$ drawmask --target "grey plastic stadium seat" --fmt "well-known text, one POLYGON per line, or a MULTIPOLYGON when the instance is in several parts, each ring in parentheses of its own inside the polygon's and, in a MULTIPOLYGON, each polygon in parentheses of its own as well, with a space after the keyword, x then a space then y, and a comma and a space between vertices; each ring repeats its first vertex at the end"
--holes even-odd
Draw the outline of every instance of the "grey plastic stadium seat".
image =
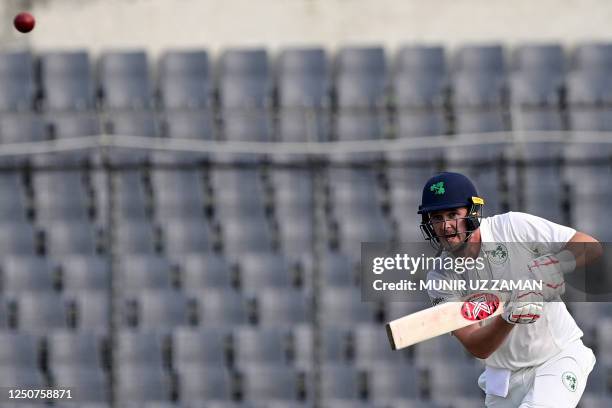
POLYGON ((377 363, 389 365, 399 364, 402 360, 398 358, 398 354, 392 351, 388 344, 387 336, 385 332, 381 331, 379 325, 365 324, 358 324, 353 327, 352 333, 355 361, 356 365, 360 367, 367 368, 377 363))
POLYGON ((330 139, 331 126, 329 112, 312 109, 282 109, 278 114, 279 118, 277 133, 278 138, 283 141, 294 142, 315 142, 326 141, 330 139))
POLYGON ((415 364, 424 367, 430 362, 438 361, 439 362, 443 362, 447 361, 449 364, 460 363, 465 363, 471 361, 471 355, 468 354, 458 339, 450 335, 443 335, 417 344, 414 348, 414 360, 415 364))
POLYGON ((336 80, 335 86, 336 86, 337 101, 339 109, 350 109, 355 108, 359 109, 376 108, 384 108, 386 100, 387 79, 384 73, 377 75, 372 75, 366 72, 346 72, 340 74, 336 80))
POLYGON ((545 131, 564 131, 564 123, 561 111, 554 109, 522 110, 518 110, 511 112, 512 124, 512 128, 515 130, 536 131, 540 130, 545 131))
POLYGON ((153 329, 162 332, 168 332, 174 327, 188 324, 188 308, 187 299, 182 291, 168 290, 145 290, 140 291, 134 298, 136 302, 136 326, 145 330, 153 329))
POLYGON ((35 114, 7 113, 0 116, 0 141, 7 144, 42 141, 48 139, 48 130, 41 116, 35 114))
POLYGON ((102 369, 102 352, 103 354, 102 338, 91 331, 71 331, 61 330, 52 332, 46 336, 47 356, 49 367, 53 369, 63 367, 98 369, 102 369))
POLYGON ((335 398, 350 399, 359 399, 362 392, 362 388, 360 376, 360 372, 354 366, 328 363, 322 365, 321 370, 321 388, 320 386, 321 397, 325 399, 335 398))
POLYGON ((452 82, 452 96, 453 104, 456 109, 485 108, 489 109, 502 107, 504 100, 504 84, 500 77, 494 75, 483 73, 480 74, 472 72, 468 72, 455 75, 452 82))
POLYGON ((569 112, 569 128, 575 131, 593 131, 608 132, 612 130, 612 110, 607 108, 600 109, 598 108, 588 108, 584 109, 579 107, 577 108, 571 108, 569 112))
POLYGON ((109 259, 101 256, 90 256, 75 255, 71 256, 63 256, 61 260, 61 266, 62 286, 64 290, 70 291, 93 290, 108 290, 110 287, 110 264, 109 259))
POLYGON ((186 402, 194 400, 231 400, 232 379, 230 371, 224 368, 218 367, 190 366, 188 367, 182 367, 177 370, 178 374, 178 396, 179 400, 186 402))
POLYGON ((351 358, 350 350, 351 348, 350 325, 339 326, 337 323, 328 322, 322 326, 320 337, 321 357, 323 361, 334 363, 347 363, 351 358))
POLYGON ((341 287, 352 286, 356 284, 355 266, 349 257, 344 254, 335 252, 326 252, 320 257, 319 270, 319 276, 320 284, 324 287, 341 287))
POLYGON ((360 400, 351 399, 333 398, 323 399, 321 407, 324 408, 380 408, 387 407, 387 404, 383 405, 380 401, 374 401, 368 402, 360 400))
POLYGON ((287 288, 293 285, 293 279, 291 266, 287 260, 280 255, 275 253, 254 252, 248 253, 240 253, 238 260, 239 282, 242 291, 251 291, 255 292, 264 288, 287 288))
POLYGON ((42 53, 40 57, 40 73, 43 102, 46 109, 59 111, 66 110, 87 110, 93 108, 95 104, 95 96, 94 85, 88 53, 83 50, 42 53))
POLYGON ((43 292, 39 293, 29 292, 23 292, 14 301, 17 308, 17 328, 22 331, 34 334, 43 334, 54 329, 63 329, 68 327, 65 301, 61 295, 51 292, 43 292))
POLYGON ((117 254, 152 254, 156 252, 156 233, 153 225, 147 221, 125 221, 116 225, 118 227, 115 229, 114 248, 117 254))
POLYGON ((419 398, 420 374, 418 369, 414 366, 409 365, 401 366, 391 366, 384 363, 380 364, 374 364, 368 367, 363 367, 367 369, 367 385, 369 398, 374 401, 378 400, 419 398))
POLYGON ((606 191, 601 189, 601 185, 605 185, 605 180, 609 177, 607 168, 596 164, 596 161, 607 160, 612 153, 612 148, 609 144, 593 143, 588 144, 574 143, 569 143, 564 146, 563 157, 565 161, 564 171, 565 179, 569 183, 572 194, 577 198, 585 196, 589 196, 591 202, 594 195, 608 195, 606 191))
POLYGON ((473 364, 473 362, 457 363, 451 365, 446 362, 431 362, 430 360, 424 368, 428 371, 429 387, 429 392, 433 397, 434 401, 444 402, 448 401, 452 402, 452 399, 458 397, 478 397, 483 398, 483 393, 477 383, 478 377, 484 369, 473 364))
POLYGON ((512 77, 510 83, 510 103, 512 106, 535 107, 544 107, 559 108, 561 101, 562 83, 556 78, 546 73, 520 73, 512 77))
POLYGON ((287 76, 296 77, 327 77, 329 68, 327 57, 324 48, 284 48, 280 53, 276 65, 276 69, 278 76, 283 77, 287 76))
POLYGON ((411 109, 442 109, 446 103, 448 88, 448 83, 446 78, 433 76, 433 75, 421 73, 409 73, 394 77, 393 84, 394 102, 398 110, 397 118, 401 118, 405 111, 411 109))
POLYGON ((176 259, 180 266, 181 274, 181 286, 184 288, 194 289, 215 288, 224 289, 222 288, 230 289, 232 277, 230 265, 225 258, 216 254, 210 253, 208 254, 189 254, 177 256, 176 259))
POLYGON ((211 111, 205 110, 197 110, 195 111, 167 111, 164 115, 164 127, 165 135, 173 139, 186 139, 209 140, 215 139, 215 128, 214 119, 211 111))
POLYGON ((270 141, 272 137, 272 126, 271 119, 267 111, 263 110, 244 112, 234 112, 224 114, 223 118, 224 122, 222 135, 225 141, 270 141))
POLYGON ((371 323, 374 319, 374 308, 371 303, 363 302, 361 300, 360 290, 356 287, 354 288, 323 288, 320 299, 320 316, 322 324, 334 324, 334 322, 345 322, 346 324, 359 323, 371 323))
POLYGON ((118 265, 116 268, 118 282, 120 283, 120 290, 125 293, 137 293, 144 289, 170 289, 172 286, 172 264, 166 259, 162 257, 154 255, 125 255, 119 259, 118 265))
POLYGON ((50 130, 52 138, 57 139, 74 138, 99 135, 102 133, 100 120, 97 113, 87 112, 73 112, 69 113, 54 113, 46 116, 46 117, 50 124, 50 130))
POLYGON ((234 290, 226 289, 202 289, 200 290, 190 290, 188 296, 196 302, 198 321, 198 325, 203 327, 226 326, 244 324, 248 323, 249 311, 246 299, 239 293, 234 290))
POLYGON ((235 363, 237 367, 244 367, 253 364, 262 364, 279 365, 287 363, 287 346, 289 333, 288 330, 276 327, 243 327, 236 327, 232 332, 233 344, 235 363))
POLYGON ((32 109, 35 95, 34 71, 34 67, 32 54, 28 51, 22 50, 16 51, 4 51, 0 53, 0 86, 3 91, 0 94, 0 111, 28 111, 32 109))
POLYGON ((608 104, 612 101, 612 82, 606 72, 579 71, 575 71, 568 76, 567 83, 567 101, 574 109, 580 106, 591 107, 608 104))
POLYGON ((177 256, 183 254, 202 252, 209 252, 212 247, 212 240, 210 227, 206 221, 202 218, 183 218, 179 219, 172 219, 161 223, 163 240, 163 245, 165 253, 169 256, 177 256))
POLYGON ((93 368, 74 366, 55 366, 51 368, 51 378, 56 387, 71 387, 74 391, 74 401, 103 402, 109 400, 110 392, 109 381, 104 372, 99 368, 93 368))
POLYGON ((563 47, 559 44, 550 43, 552 44, 527 44, 516 47, 514 55, 514 63, 516 71, 525 72, 532 72, 548 74, 552 76, 563 76, 566 67, 563 47))
POLYGON ((224 219, 221 225, 223 241, 222 240, 223 249, 226 255, 235 256, 247 252, 270 252, 273 247, 273 240, 269 226, 265 218, 260 216, 251 218, 245 217, 233 217, 224 219))
POLYGON ((256 294, 256 305, 258 324, 265 326, 293 325, 309 322, 311 317, 312 303, 311 298, 302 292, 297 290, 292 291, 272 289, 263 289, 256 294))
POLYGON ((97 232, 95 226, 87 221, 82 222, 78 221, 68 222, 58 221, 45 224, 45 247, 48 255, 57 257, 76 254, 85 255, 95 255, 97 246, 97 232))
POLYGON ((21 174, 17 172, 7 172, 4 174, 0 175, 0 217, 3 219, 10 219, 17 222, 22 222, 26 220, 26 194, 25 189, 20 179, 21 174))
POLYGON ((152 90, 150 82, 149 75, 147 56, 144 51, 111 51, 103 52, 99 60, 100 87, 103 99, 104 107, 111 110, 132 109, 140 109, 147 108, 151 105, 152 97, 152 90))
POLYGON ((139 366, 135 366, 127 364, 123 364, 117 372, 117 379, 115 391, 115 395, 119 403, 130 401, 167 401, 170 397, 170 385, 167 373, 163 371, 161 367, 139 366))
POLYGON ((35 231, 31 224, 24 222, 11 222, 7 221, 0 224, 0 253, 18 255, 36 255, 36 250, 35 231))
POLYGON ((159 126, 156 116, 150 112, 136 112, 120 111, 108 115, 107 129, 109 134, 115 135, 126 136, 153 137, 159 136, 159 126))
POLYGON ((5 256, 2 261, 2 286, 5 294, 15 294, 25 291, 50 291, 54 290, 55 276, 57 265, 47 258, 31 257, 17 257, 5 256))
MULTIPOLYGON (((580 408, 604 408, 608 407, 612 405, 612 397, 606 396, 602 396, 590 395, 586 392, 580 400, 580 408)), ((590 376, 589 381, 590 383, 590 376)))
POLYGON ((269 81, 264 77, 230 77, 222 77, 219 89, 221 101, 221 106, 224 111, 224 116, 231 112, 235 115, 245 112, 249 112, 259 110, 264 110, 270 105, 271 85, 269 81))
POLYGON ((307 209, 299 209, 277 210, 278 234, 282 253, 286 256, 294 259, 299 257, 306 251, 310 251, 315 243, 314 216, 311 208, 307 209))
POLYGON ((203 216, 205 200, 204 191, 204 186, 201 174, 193 170, 186 170, 164 169, 159 168, 151 170, 151 182, 153 189, 153 202, 157 219, 162 220, 170 218, 203 216))
POLYGON ((242 390, 245 400, 249 401, 268 400, 276 399, 279 400, 296 400, 298 395, 298 373, 293 369, 289 367, 274 365, 249 365, 241 368, 240 373, 242 377, 242 390))
POLYGON ((205 50, 172 50, 166 52, 161 56, 159 64, 160 76, 160 90, 162 102, 165 109, 171 109, 198 108, 207 107, 210 103, 210 93, 211 87, 209 71, 209 64, 208 55, 205 50))
POLYGON ((221 219, 232 218, 237 215, 248 215, 249 217, 264 216, 265 207, 265 193, 264 186, 258 171, 250 169, 220 169, 213 169, 211 173, 211 180, 214 191, 215 210, 217 210, 221 219))
POLYGON ((113 175, 112 179, 114 206, 113 211, 114 215, 122 219, 138 220, 145 219, 147 215, 148 205, 147 194, 145 190, 142 173, 138 170, 124 170, 113 175))
POLYGON ((355 260, 360 259, 361 242, 379 242, 384 243, 392 240, 393 234, 389 220, 383 216, 381 211, 376 212, 364 211, 356 211, 353 213, 339 213, 342 217, 339 221, 338 230, 339 228, 339 241, 340 249, 355 260))
POLYGON ((220 74, 229 77, 266 77, 269 71, 268 58, 266 50, 262 48, 229 48, 224 51, 220 57, 219 66, 220 74))
POLYGON ((280 77, 278 86, 279 88, 279 103, 281 108, 293 111, 319 113, 330 105, 330 89, 331 85, 327 75, 305 76, 301 76, 290 73, 280 77))
POLYGON ((8 331, 2 330, 0 333, 0 339, 2 342, 2 347, 0 347, 0 366, 4 367, 8 370, 13 369, 30 369, 35 370, 38 366, 40 349, 39 340, 36 336, 26 333, 14 331, 8 331))
POLYGON ((44 378, 41 371, 35 368, 0 367, 0 387, 18 387, 27 389, 28 388, 32 389, 37 388, 46 387, 47 383, 44 378))
POLYGON ((116 365, 121 368, 124 366, 136 366, 148 368, 162 368, 165 363, 163 359, 163 336, 152 330, 143 330, 119 329, 116 335, 113 357, 116 365))
POLYGON ((594 42, 586 43, 578 44, 574 50, 575 69, 576 68, 583 71, 591 71, 610 72, 612 69, 612 43, 594 42))
POLYGON ((81 330, 91 331, 97 334, 104 335, 108 333, 110 324, 110 295, 107 291, 97 290, 93 291, 87 290, 79 290, 81 291, 66 292, 65 297, 74 309, 75 318, 75 328, 81 330))
POLYGON ((32 176, 32 181, 34 192, 34 202, 36 210, 36 218, 39 223, 46 223, 52 221, 62 220, 66 221, 71 220, 78 220, 83 221, 88 218, 88 201, 89 199, 84 182, 85 178, 83 172, 79 171, 59 171, 57 172, 37 172, 32 176))
POLYGON ((293 366, 298 369, 311 370, 315 362, 314 341, 314 336, 313 325, 309 323, 295 324, 291 329, 291 353, 293 366))
POLYGON ((398 138, 430 136, 439 136, 448 134, 449 130, 449 126, 443 112, 442 111, 416 112, 411 112, 403 111, 398 113, 396 120, 397 126, 395 132, 395 137, 398 138))
POLYGON ((394 67, 396 74, 426 74, 438 77, 444 76, 447 70, 446 66, 445 55, 443 47, 439 46, 411 45, 409 46, 402 46, 396 56, 394 67))
POLYGON ((496 75, 502 75, 505 70, 504 52, 502 46, 497 44, 483 45, 468 45, 460 47, 456 52, 454 61, 455 69, 461 72, 488 73, 496 75))
POLYGON ((172 350, 173 366, 178 369, 194 366, 207 367, 221 367, 227 364, 226 351, 229 333, 229 329, 221 328, 190 328, 182 327, 174 330, 172 334, 172 350))
POLYGON ((505 118, 503 112, 500 110, 493 110, 491 111, 476 112, 470 111, 463 111, 457 113, 455 125, 455 133, 460 134, 471 134, 480 133, 499 132, 506 131, 508 128, 505 122, 505 118))
POLYGON ((384 51, 383 47, 342 47, 339 51, 336 57, 336 71, 338 75, 350 74, 352 73, 359 74, 384 75, 387 69, 384 51))
POLYGON ((341 141, 348 140, 376 140, 384 138, 386 124, 383 116, 379 114, 344 112, 337 114, 336 130, 335 128, 336 138, 341 141))

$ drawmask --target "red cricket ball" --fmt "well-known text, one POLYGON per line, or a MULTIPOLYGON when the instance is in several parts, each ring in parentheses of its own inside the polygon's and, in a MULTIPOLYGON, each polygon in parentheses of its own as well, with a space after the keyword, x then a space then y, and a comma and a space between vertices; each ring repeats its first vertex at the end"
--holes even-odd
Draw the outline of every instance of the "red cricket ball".
POLYGON ((17 30, 23 33, 28 33, 34 28, 35 24, 35 18, 30 13, 26 12, 21 12, 15 16, 14 21, 14 25, 17 30))

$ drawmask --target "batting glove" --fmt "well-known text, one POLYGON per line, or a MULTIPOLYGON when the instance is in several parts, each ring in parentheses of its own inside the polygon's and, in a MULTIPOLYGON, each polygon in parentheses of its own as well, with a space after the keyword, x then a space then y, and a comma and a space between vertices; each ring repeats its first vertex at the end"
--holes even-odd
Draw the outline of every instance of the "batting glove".
POLYGON ((533 260, 528 266, 532 278, 542 281, 543 285, 543 292, 544 300, 551 300, 557 298, 565 292, 564 278, 563 274, 575 270, 576 261, 573 255, 570 251, 565 250, 557 255, 550 254, 539 257, 533 260))
POLYGON ((541 316, 543 309, 543 296, 541 292, 521 290, 514 290, 511 294, 509 299, 506 303, 502 314, 502 318, 509 323, 514 324, 528 324, 536 322, 541 316))

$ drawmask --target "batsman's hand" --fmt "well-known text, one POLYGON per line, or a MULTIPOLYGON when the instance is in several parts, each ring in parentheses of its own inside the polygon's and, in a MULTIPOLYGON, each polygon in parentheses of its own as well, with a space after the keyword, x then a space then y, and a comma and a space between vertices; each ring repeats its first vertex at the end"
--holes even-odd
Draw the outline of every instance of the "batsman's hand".
POLYGON ((549 254, 534 259, 528 266, 528 269, 530 273, 530 278, 543 282, 543 296, 545 301, 556 299, 565 292, 564 275, 561 262, 555 255, 549 254))
POLYGON ((505 303, 504 310, 501 316, 506 322, 513 324, 528 324, 536 322, 540 317, 543 311, 543 296, 542 292, 521 290, 514 290, 510 295, 509 300, 505 303))

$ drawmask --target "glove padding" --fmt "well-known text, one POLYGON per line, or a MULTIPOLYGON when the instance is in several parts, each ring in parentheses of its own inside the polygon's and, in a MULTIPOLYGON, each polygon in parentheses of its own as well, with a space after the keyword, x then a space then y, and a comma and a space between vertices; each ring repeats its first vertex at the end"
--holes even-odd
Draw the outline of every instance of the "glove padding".
POLYGON ((536 258, 527 266, 530 273, 530 278, 543 282, 543 296, 545 301, 556 299, 565 292, 563 271, 561 261, 554 255, 549 254, 536 258))
POLYGON ((509 323, 514 324, 528 324, 536 322, 540 317, 543 310, 543 295, 541 292, 521 290, 514 290, 511 294, 509 299, 506 303, 502 314, 502 318, 509 323))

